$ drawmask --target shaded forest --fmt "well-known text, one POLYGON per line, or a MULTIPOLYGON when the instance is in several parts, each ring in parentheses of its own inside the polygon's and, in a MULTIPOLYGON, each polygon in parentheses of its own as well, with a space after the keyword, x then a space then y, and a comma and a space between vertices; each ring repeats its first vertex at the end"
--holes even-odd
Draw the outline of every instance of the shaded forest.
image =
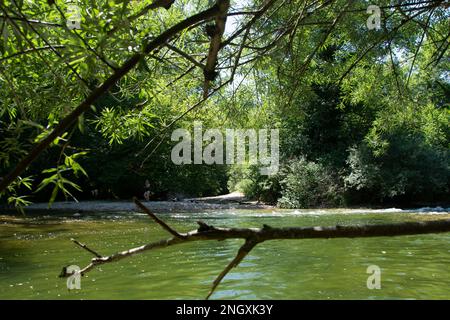
POLYGON ((32 202, 64 200, 129 199, 149 191, 151 200, 216 195, 238 190, 254 199, 288 208, 333 207, 360 205, 385 206, 390 205, 415 206, 450 202, 450 81, 449 74, 450 14, 447 1, 357 1, 323 0, 216 1, 76 1, 80 20, 73 16, 71 5, 63 1, 38 2, 13 0, 0 2, 0 169, 3 202, 21 208, 32 202), (194 121, 202 121, 204 128, 280 129, 280 170, 272 176, 262 176, 256 165, 176 165, 169 159, 174 143, 169 137, 175 128, 192 129, 194 121), (366 9, 372 3, 380 8, 380 28, 369 28, 367 22, 371 15, 366 9), (69 25, 70 21, 79 21, 79 28, 69 25))

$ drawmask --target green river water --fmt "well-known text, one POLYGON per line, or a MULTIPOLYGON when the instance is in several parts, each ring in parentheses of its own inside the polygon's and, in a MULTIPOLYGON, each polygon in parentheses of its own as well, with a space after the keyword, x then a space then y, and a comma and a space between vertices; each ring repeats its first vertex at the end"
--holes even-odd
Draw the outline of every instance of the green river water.
MULTIPOLYGON (((141 213, 110 213, 84 214, 78 218, 71 215, 38 215, 29 213, 27 217, 0 215, 0 299, 204 299, 213 280, 236 253, 243 240, 211 241, 200 241, 147 252, 114 263, 103 265, 81 279, 81 290, 67 290, 66 279, 57 278, 63 266, 72 265, 85 266, 93 256, 75 245, 69 240, 74 237, 104 255, 168 237, 167 233, 141 213)), ((213 294, 212 299, 450 299, 450 233, 411 236, 345 239, 285 240, 270 241, 260 244, 245 258, 239 266, 231 271, 213 294), (365 272, 370 264, 381 267, 381 289, 368 289, 366 283, 369 274, 365 272)), ((263 224, 274 226, 316 226, 370 224, 450 218, 449 210, 430 210, 409 212, 398 210, 285 210, 270 211, 225 210, 212 212, 158 214, 161 218, 181 232, 197 228, 196 221, 203 220, 209 224, 226 227, 259 227, 263 224)))

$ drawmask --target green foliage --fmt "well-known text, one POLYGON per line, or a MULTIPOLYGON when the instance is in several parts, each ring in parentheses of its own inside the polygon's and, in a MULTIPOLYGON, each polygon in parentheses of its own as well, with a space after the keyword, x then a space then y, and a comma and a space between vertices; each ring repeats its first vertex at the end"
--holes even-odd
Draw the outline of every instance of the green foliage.
POLYGON ((285 166, 280 174, 282 178, 280 182, 282 186, 281 197, 278 202, 278 205, 283 208, 299 208, 322 207, 334 207, 343 205, 343 196, 342 189, 336 178, 331 173, 329 170, 319 163, 312 162, 308 161, 304 158, 290 160, 288 165, 285 166))
POLYGON ((24 208, 28 205, 32 203, 27 200, 28 196, 22 195, 18 195, 19 192, 23 192, 23 188, 24 189, 32 190, 32 178, 28 177, 22 178, 19 176, 13 183, 8 186, 5 192, 7 196, 7 203, 14 206, 18 211, 24 214, 24 208))
POLYGON ((75 153, 69 156, 70 155, 63 154, 64 158, 64 164, 60 164, 55 168, 46 169, 41 172, 44 174, 50 173, 48 177, 43 179, 37 187, 36 192, 38 192, 48 186, 54 185, 53 187, 49 201, 49 208, 55 200, 58 194, 58 192, 62 192, 64 196, 71 196, 76 202, 77 200, 70 191, 70 188, 73 188, 74 190, 81 191, 81 189, 76 183, 72 181, 67 178, 71 173, 76 177, 80 175, 88 176, 86 172, 83 168, 76 160, 78 158, 86 155, 86 152, 78 152, 80 153, 75 153))
POLYGON ((250 165, 235 165, 230 167, 228 174, 229 178, 228 183, 228 189, 231 191, 239 191, 245 194, 246 197, 267 203, 276 204, 277 200, 280 195, 279 175, 264 176, 260 174, 260 169, 258 166, 250 165))
POLYGON ((450 151, 448 143, 450 135, 450 120, 447 112, 429 105, 422 108, 415 108, 407 107, 394 113, 384 114, 375 122, 373 127, 366 137, 357 147, 351 148, 347 162, 351 171, 345 179, 348 188, 358 191, 358 196, 368 201, 391 201, 395 199, 420 202, 444 200, 450 191, 450 151))
POLYGON ((102 111, 98 119, 93 122, 97 125, 95 128, 100 130, 103 136, 108 139, 110 144, 117 143, 121 144, 126 139, 136 138, 140 140, 149 135, 149 128, 153 128, 152 119, 156 117, 148 108, 138 111, 132 111, 124 112, 119 109, 105 107, 102 111))
MULTIPOLYGON (((4 195, 9 203, 20 208, 32 198, 19 194, 33 190, 35 199, 50 198, 50 204, 60 195, 91 199, 91 189, 99 189, 101 198, 142 196, 145 181, 150 180, 153 199, 166 199, 173 193, 196 196, 216 194, 239 189, 252 198, 273 203, 281 196, 280 205, 287 207, 333 206, 342 204, 344 195, 349 203, 406 200, 449 201, 449 62, 445 55, 448 41, 449 13, 443 5, 429 8, 404 25, 406 15, 397 8, 383 8, 382 31, 366 30, 367 1, 353 1, 348 9, 346 0, 340 0, 316 4, 295 0, 272 8, 252 24, 252 29, 235 37, 232 44, 221 49, 217 65, 219 73, 214 86, 227 80, 239 49, 241 58, 233 83, 194 110, 189 109, 202 98, 203 72, 184 57, 164 46, 153 51, 106 93, 94 102, 90 111, 79 117, 77 124, 52 143, 51 147, 28 169, 31 176, 45 176, 36 186, 31 180, 19 179, 4 195), (174 165, 170 160, 170 131, 176 127, 189 128, 194 120, 202 120, 205 128, 280 128, 282 172, 272 177, 260 176, 257 166, 224 166, 174 165), (338 23, 330 30, 332 20, 338 23), (423 28, 428 25, 425 38, 423 28), (183 118, 173 125, 173 120, 183 118)), ((5 175, 25 155, 36 142, 40 141, 93 90, 134 54, 142 50, 142 44, 194 13, 211 6, 211 2, 176 1, 169 10, 150 10, 138 19, 129 19, 148 5, 149 1, 76 1, 81 10, 81 30, 71 30, 65 26, 67 1, 57 0, 51 5, 30 1, 2 1, 3 13, 20 19, 0 18, 0 174, 5 175), (35 23, 22 22, 21 15, 35 23)), ((207 53, 210 40, 201 27, 195 27, 176 35, 168 42, 202 64, 207 53)), ((264 1, 232 1, 232 10, 251 13, 259 10, 264 1)), ((225 36, 250 20, 252 15, 244 14, 229 19, 235 24, 225 36)), ((415 14, 418 4, 409 7, 408 14, 415 14)), ((384 0, 377 4, 386 7, 392 2, 384 0)))

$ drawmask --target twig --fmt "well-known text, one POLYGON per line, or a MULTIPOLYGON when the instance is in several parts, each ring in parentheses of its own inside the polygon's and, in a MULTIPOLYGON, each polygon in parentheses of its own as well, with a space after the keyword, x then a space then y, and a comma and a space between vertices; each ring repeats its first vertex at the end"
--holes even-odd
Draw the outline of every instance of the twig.
POLYGON ((191 62, 196 66, 202 69, 206 68, 205 67, 204 65, 195 59, 191 56, 180 49, 167 43, 167 44, 164 45, 171 50, 177 53, 186 59, 191 62))
POLYGON ((57 49, 64 48, 66 46, 57 44, 57 45, 29 48, 19 52, 16 52, 7 56, 2 57, 0 60, 0 62, 10 59, 14 57, 26 54, 31 53, 38 51, 47 50, 51 50, 51 48, 57 49))
POLYGON ((54 27, 61 27, 64 25, 57 23, 49 22, 38 20, 32 19, 28 19, 24 17, 8 17, 4 15, 0 15, 0 21, 1 19, 8 20, 6 19, 15 20, 21 22, 37 24, 45 26, 54 27))
POLYGON ((408 87, 409 83, 414 67, 416 60, 420 50, 426 34, 427 32, 427 28, 430 21, 432 15, 435 9, 433 8, 430 12, 428 17, 427 18, 425 26, 424 32, 423 32, 416 50, 409 70, 405 86, 408 87))
POLYGON ((80 242, 75 239, 71 238, 72 243, 73 242, 82 248, 96 256, 96 257, 100 258, 103 256, 101 255, 95 251, 91 249, 88 247, 87 246, 87 245, 80 242))
MULTIPOLYGON (((139 12, 124 19, 129 23, 132 22, 137 19, 146 14, 148 11, 156 9, 161 7, 167 10, 170 9, 171 5, 176 1, 174 0, 155 0, 155 1, 145 7, 139 12)), ((111 36, 122 27, 123 27, 123 24, 113 27, 113 28, 107 32, 107 36, 111 36)))
MULTIPOLYGON (((16 12, 11 9, 10 10, 17 15, 19 15, 24 18, 24 20, 28 25, 31 30, 44 42, 46 46, 48 46, 50 50, 58 56, 61 60, 72 72, 82 83, 84 83, 87 88, 90 89, 90 87, 88 81, 82 77, 76 69, 67 61, 66 60, 39 31, 35 28, 33 24, 28 22, 25 15, 21 12, 20 6, 17 4, 16 0, 12 0, 19 11, 17 12, 16 12)), ((25 37, 27 36, 23 32, 19 32, 25 37)), ((30 43, 31 46, 32 44, 31 40, 26 40, 30 43)), ((5 16, 7 16, 7 12, 2 9, 5 12, 5 16)), ((13 22, 12 19, 11 22, 13 22)))
POLYGON ((161 220, 146 207, 135 197, 134 196, 134 201, 137 206, 147 214, 157 223, 164 229, 174 236, 183 239, 184 237, 179 233, 168 225, 163 221, 161 220))
POLYGON ((418 12, 411 16, 407 19, 404 20, 396 26, 391 29, 388 33, 383 35, 376 41, 366 48, 360 56, 356 58, 347 70, 343 73, 339 79, 338 83, 341 84, 342 82, 349 74, 367 54, 378 45, 379 45, 385 41, 385 40, 392 41, 393 37, 394 37, 396 32, 409 22, 409 21, 427 11, 426 9, 418 12))
POLYGON ((141 163, 141 169, 145 163, 153 154, 163 141, 166 135, 168 130, 176 123, 184 117, 195 109, 203 104, 208 99, 217 92, 230 83, 230 79, 229 79, 217 87, 210 91, 207 96, 198 101, 181 114, 178 116, 167 125, 160 130, 155 137, 150 140, 144 147, 144 148, 136 154, 139 155, 151 145, 155 139, 161 137, 160 141, 157 145, 144 159, 141 163))
POLYGON ((237 255, 236 256, 225 268, 218 276, 214 281, 211 289, 209 293, 206 298, 207 299, 211 298, 210 297, 214 292, 216 288, 230 270, 238 265, 245 257, 256 245, 258 242, 253 239, 247 239, 245 242, 238 251, 237 255))

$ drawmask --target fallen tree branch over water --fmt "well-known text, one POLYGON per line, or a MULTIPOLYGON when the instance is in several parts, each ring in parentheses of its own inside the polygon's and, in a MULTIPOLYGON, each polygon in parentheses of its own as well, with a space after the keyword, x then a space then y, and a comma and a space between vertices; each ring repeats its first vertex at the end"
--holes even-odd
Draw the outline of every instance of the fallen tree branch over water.
MULTIPOLYGON (((88 265, 78 272, 83 275, 102 264, 114 262, 138 253, 193 241, 208 240, 245 239, 244 243, 238 251, 236 256, 225 268, 214 281, 211 289, 206 298, 209 298, 223 279, 232 268, 237 266, 256 245, 262 242, 270 240, 293 239, 303 239, 320 238, 324 239, 335 238, 374 237, 409 235, 450 232, 450 219, 421 222, 410 222, 390 224, 351 226, 313 227, 272 227, 264 224, 262 228, 220 228, 198 221, 199 228, 186 233, 180 233, 168 225, 154 214, 138 200, 133 199, 137 206, 148 215, 165 230, 169 232, 173 237, 153 242, 107 256, 102 256, 85 245, 73 239, 73 242, 95 256, 88 265)), ((60 277, 68 277, 72 275, 64 267, 60 277)))

